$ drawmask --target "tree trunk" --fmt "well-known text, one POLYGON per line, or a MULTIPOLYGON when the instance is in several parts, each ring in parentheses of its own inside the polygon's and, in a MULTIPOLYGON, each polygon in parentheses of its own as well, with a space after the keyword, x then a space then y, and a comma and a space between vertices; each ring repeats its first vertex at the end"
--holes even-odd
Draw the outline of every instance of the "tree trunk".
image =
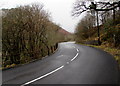
POLYGON ((97 23, 98 35, 98 45, 101 45, 100 36, 100 34, 99 23, 98 11, 96 11, 97 15, 97 23))

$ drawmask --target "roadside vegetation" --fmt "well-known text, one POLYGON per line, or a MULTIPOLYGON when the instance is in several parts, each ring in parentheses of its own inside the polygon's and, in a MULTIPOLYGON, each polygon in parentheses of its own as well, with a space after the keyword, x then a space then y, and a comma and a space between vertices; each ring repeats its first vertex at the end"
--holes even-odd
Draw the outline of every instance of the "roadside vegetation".
POLYGON ((87 2, 81 1, 77 1, 74 8, 74 15, 76 15, 78 16, 85 11, 86 11, 86 16, 80 21, 79 22, 76 28, 75 37, 75 39, 76 43, 80 43, 85 44, 89 46, 96 47, 102 49, 107 52, 108 52, 113 55, 119 64, 120 66, 120 1, 116 0, 116 2, 110 0, 110 2, 97 2, 97 4, 94 3, 87 0, 88 1, 87 3, 91 2, 89 7, 86 7, 89 5, 84 4, 87 2), (98 9, 97 7, 98 5, 98 9))
POLYGON ((43 5, 41 4, 33 4, 31 5, 22 6, 18 7, 9 9, 2 9, 2 31, 2 69, 7 68, 16 66, 16 65, 28 63, 37 59, 41 59, 41 58, 51 54, 56 50, 58 46, 58 42, 61 42, 69 39, 65 39, 65 35, 61 35, 58 31, 60 30, 58 29, 62 29, 61 27, 51 21, 51 18, 49 13, 45 10, 43 5))

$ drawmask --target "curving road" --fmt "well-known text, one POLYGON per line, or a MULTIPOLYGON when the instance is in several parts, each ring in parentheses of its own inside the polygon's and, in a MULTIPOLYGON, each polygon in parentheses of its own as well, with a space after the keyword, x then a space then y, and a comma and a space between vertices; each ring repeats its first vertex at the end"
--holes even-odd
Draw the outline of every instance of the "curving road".
POLYGON ((118 84, 118 67, 117 63, 110 54, 98 49, 86 46, 74 44, 73 42, 65 42, 59 44, 57 52, 52 55, 45 58, 41 60, 28 64, 14 68, 6 70, 3 71, 3 84, 19 84, 22 86, 28 85, 31 84, 118 84))

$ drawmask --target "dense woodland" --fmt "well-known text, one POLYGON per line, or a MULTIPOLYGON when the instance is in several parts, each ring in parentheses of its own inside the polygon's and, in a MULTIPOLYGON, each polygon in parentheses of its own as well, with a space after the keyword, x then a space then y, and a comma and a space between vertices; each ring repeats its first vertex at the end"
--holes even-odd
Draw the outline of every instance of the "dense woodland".
POLYGON ((21 6, 16 8, 8 9, 4 9, 2 10, 3 14, 2 19, 2 28, 3 26, 2 33, 2 66, 5 67, 14 66, 18 64, 20 64, 27 63, 36 59, 40 59, 43 57, 52 53, 56 50, 58 46, 58 42, 61 42, 67 40, 67 37, 65 40, 65 36, 58 32, 61 27, 52 22, 51 22, 50 18, 51 19, 50 15, 45 9, 44 11, 44 6, 39 4, 40 5, 33 4, 31 5, 21 6))
POLYGON ((67 35, 63 34, 60 33, 61 27, 51 21, 50 13, 47 12, 42 4, 36 5, 38 4, 27 5, 9 9, 2 9, 2 67, 6 67, 13 66, 20 64, 29 63, 29 62, 37 59, 41 59, 43 57, 52 53, 57 49, 58 45, 59 42, 75 40, 78 43, 84 43, 92 40, 91 44, 100 45, 106 45, 109 47, 113 47, 119 49, 120 47, 120 1, 116 0, 116 3, 111 0, 110 1, 112 2, 90 2, 95 0, 85 0, 87 1, 81 0, 77 0, 74 5, 73 12, 72 16, 78 16, 85 12, 86 16, 84 16, 82 20, 80 20, 76 28, 74 38, 72 34, 67 35))
POLYGON ((120 67, 120 1, 118 0, 108 0, 108 2, 103 0, 98 1, 100 2, 96 2, 93 0, 85 0, 87 1, 81 0, 76 0, 75 4, 74 2, 74 6, 73 10, 72 15, 75 16, 79 17, 82 13, 86 14, 79 22, 77 25, 75 32, 75 39, 76 43, 79 43, 86 44, 93 47, 99 48, 109 53, 114 56, 119 65, 119 69, 120 67))
MULTIPOLYGON (((74 14, 72 15, 79 16, 81 13, 86 12, 86 16, 79 22, 76 28, 76 33, 75 31, 76 37, 76 41, 79 42, 83 42, 93 40, 99 41, 97 40, 99 39, 101 43, 99 44, 106 44, 110 46, 111 47, 113 47, 120 48, 120 1, 116 0, 118 1, 115 2, 111 0, 109 1, 111 2, 92 2, 89 0, 88 0, 85 2, 81 0, 79 0, 75 3, 74 10, 74 14), (90 5, 89 6, 85 5, 87 4, 90 3, 90 5)), ((94 41, 97 46, 98 43, 94 41)))

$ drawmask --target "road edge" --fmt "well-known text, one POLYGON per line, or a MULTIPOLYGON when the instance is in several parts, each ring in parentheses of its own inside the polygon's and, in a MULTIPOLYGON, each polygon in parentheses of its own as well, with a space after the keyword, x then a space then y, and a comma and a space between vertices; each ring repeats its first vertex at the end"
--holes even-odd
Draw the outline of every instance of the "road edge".
POLYGON ((33 60, 29 62, 22 64, 17 65, 12 67, 1 69, 0 70, 3 71, 16 68, 19 67, 30 64, 31 63, 41 60, 42 60, 52 55, 56 52, 58 51, 59 44, 58 42, 58 46, 54 52, 49 55, 47 55, 41 58, 33 60))

